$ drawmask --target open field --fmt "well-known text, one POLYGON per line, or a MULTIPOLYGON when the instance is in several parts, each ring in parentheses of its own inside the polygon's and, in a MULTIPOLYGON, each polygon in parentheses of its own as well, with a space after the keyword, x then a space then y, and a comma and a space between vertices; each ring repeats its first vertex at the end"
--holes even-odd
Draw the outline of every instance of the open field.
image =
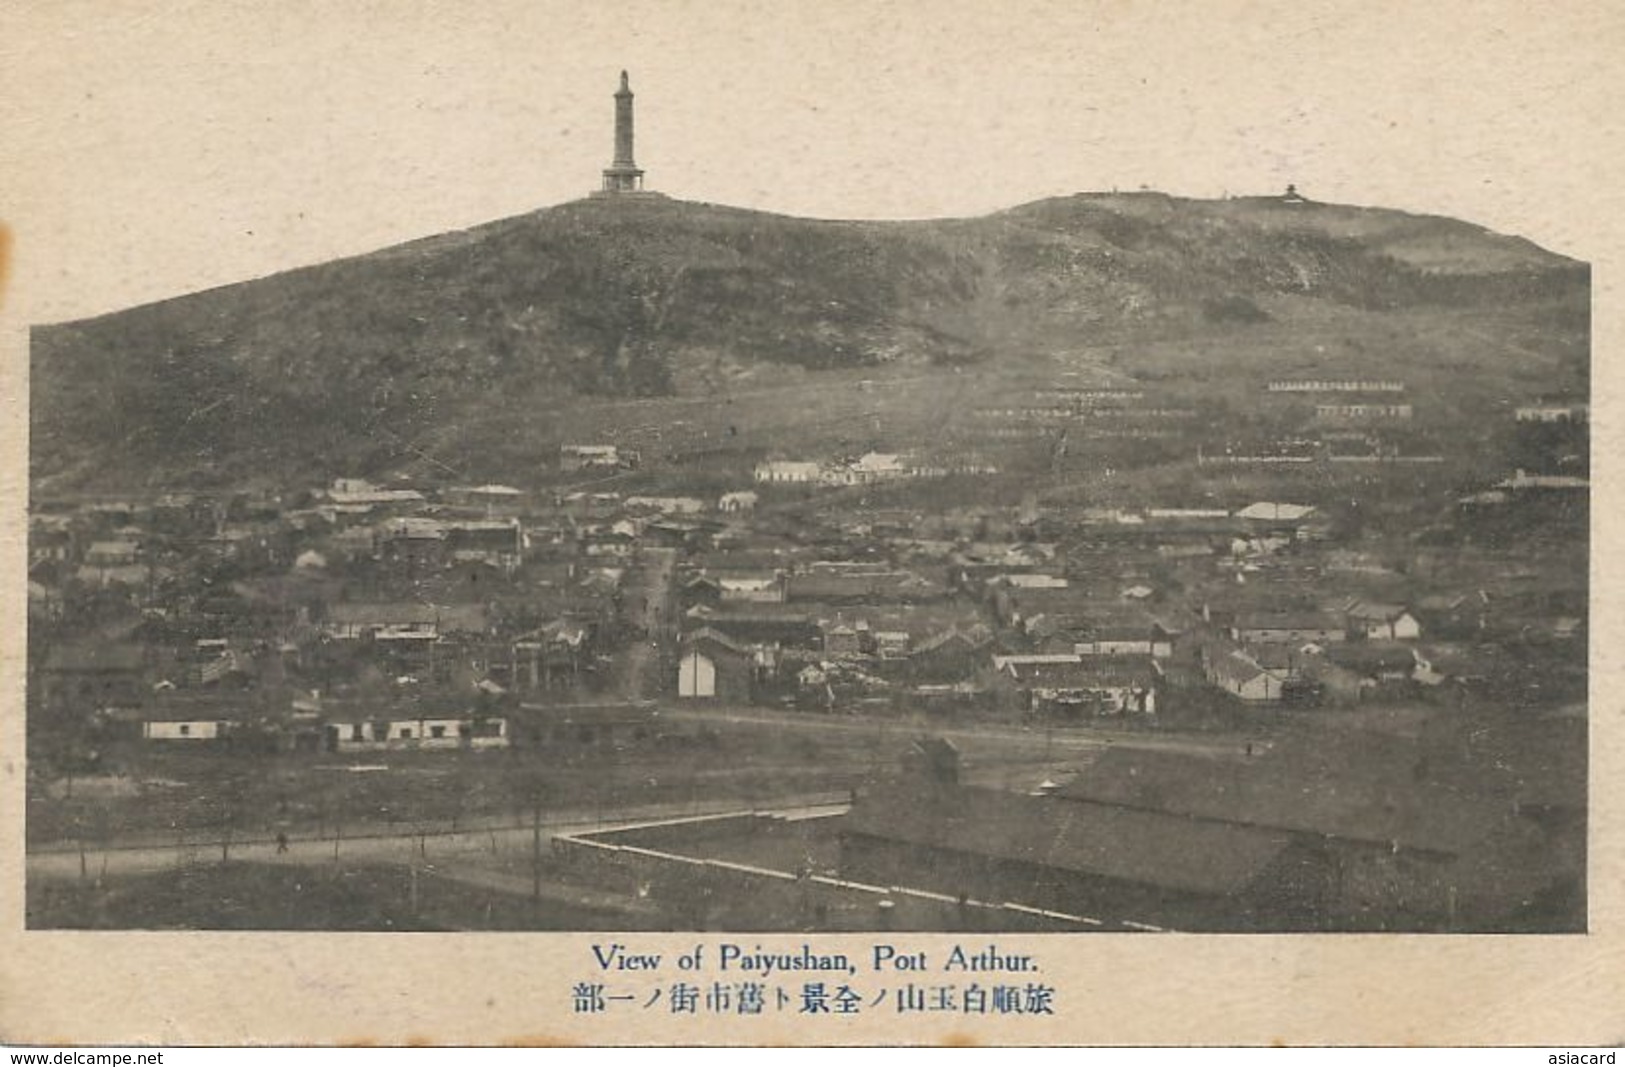
MULTIPOLYGON (((941 721, 738 711, 670 712, 668 724, 642 742, 562 751, 388 752, 352 758, 287 754, 274 757, 219 752, 131 749, 118 778, 56 783, 30 791, 27 830, 32 847, 83 840, 172 843, 179 835, 195 840, 266 838, 283 829, 291 834, 386 833, 452 829, 459 825, 528 823, 538 802, 543 810, 606 813, 643 805, 764 805, 789 795, 848 791, 876 771, 889 770, 916 732, 944 733, 941 721)), ((1103 739, 1075 733, 970 726, 945 730, 964 748, 972 773, 1033 784, 1044 779, 1048 768, 1099 746, 1103 739)), ((1139 743, 1175 743, 1170 738, 1142 738, 1139 743)))
POLYGON ((371 862, 291 864, 260 860, 192 865, 150 873, 70 881, 29 879, 25 921, 30 929, 362 931, 393 931, 638 929, 652 927, 652 913, 639 920, 639 913, 622 902, 593 904, 589 887, 551 883, 541 898, 530 897, 530 877, 511 881, 495 874, 449 877, 428 866, 371 862))

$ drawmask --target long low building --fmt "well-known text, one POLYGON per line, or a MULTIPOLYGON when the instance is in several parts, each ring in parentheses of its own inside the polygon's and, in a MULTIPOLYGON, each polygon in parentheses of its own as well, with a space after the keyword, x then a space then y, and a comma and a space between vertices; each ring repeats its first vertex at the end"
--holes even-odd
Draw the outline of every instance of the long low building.
POLYGON ((1404 382, 1396 380, 1361 379, 1336 380, 1328 379, 1279 379, 1270 381, 1266 386, 1267 392, 1282 393, 1399 393, 1405 390, 1404 382))
POLYGON ((472 712, 447 711, 430 714, 374 713, 356 711, 331 713, 325 717, 326 748, 337 752, 406 748, 423 749, 496 748, 509 746, 508 725, 505 717, 479 715, 472 712))
POLYGON ((1187 929, 1211 928, 1223 921, 1262 927, 1282 900, 1291 899, 1295 916, 1308 910, 1313 893, 1300 889, 1302 858, 1291 851, 1289 835, 1269 829, 1205 822, 1128 809, 1081 811, 1069 801, 917 779, 892 783, 864 791, 842 825, 840 867, 843 877, 946 893, 956 897, 1004 900, 1038 908, 1187 929))
POLYGON ((1283 739, 1255 755, 1198 753, 1118 747, 1106 750, 1068 785, 1033 795, 963 785, 952 746, 935 745, 936 758, 862 792, 841 829, 841 874, 850 878, 1185 930, 1512 930, 1527 922, 1577 921, 1526 915, 1528 903, 1582 875, 1566 857, 1582 830, 1583 792, 1539 803, 1527 784, 1535 762, 1512 745, 1470 753, 1454 736, 1408 739, 1350 732, 1331 743, 1323 736, 1283 739))

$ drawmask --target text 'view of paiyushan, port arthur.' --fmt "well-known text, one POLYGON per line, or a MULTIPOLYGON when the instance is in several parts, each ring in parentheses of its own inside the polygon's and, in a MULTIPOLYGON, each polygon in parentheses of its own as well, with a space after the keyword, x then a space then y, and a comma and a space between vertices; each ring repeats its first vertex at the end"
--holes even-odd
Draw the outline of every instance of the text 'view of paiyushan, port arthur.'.
MULTIPOLYGON (((1585 264, 1459 220, 1319 202, 1309 186, 1202 201, 1142 191, 1076 193, 972 218, 853 222, 804 219, 657 195, 635 160, 630 77, 614 93, 614 155, 591 196, 474 228, 31 332, 26 924, 33 929, 479 930, 966 933, 963 970, 1020 959, 987 938, 1023 932, 1572 932, 1586 930, 1590 276, 1585 264)), ((819 969, 843 952, 728 941, 737 966, 819 969)))

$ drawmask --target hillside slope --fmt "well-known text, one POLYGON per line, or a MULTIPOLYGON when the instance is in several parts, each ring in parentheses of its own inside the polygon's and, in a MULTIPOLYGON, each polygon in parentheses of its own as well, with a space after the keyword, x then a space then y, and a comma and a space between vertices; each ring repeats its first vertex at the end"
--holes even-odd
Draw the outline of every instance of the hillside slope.
POLYGON ((929 368, 1084 346, 1101 339, 1194 335, 1207 328, 1241 328, 1314 305, 1378 315, 1405 310, 1585 306, 1587 268, 1522 241, 1451 220, 1270 198, 1191 202, 1151 193, 1050 199, 978 219, 907 222, 819 222, 675 200, 580 201, 463 231, 79 322, 36 328, 32 337, 32 474, 55 484, 163 483, 378 467, 419 439, 445 440, 479 419, 530 420, 540 445, 548 441, 547 414, 588 397, 695 395, 728 380, 903 362, 929 368))

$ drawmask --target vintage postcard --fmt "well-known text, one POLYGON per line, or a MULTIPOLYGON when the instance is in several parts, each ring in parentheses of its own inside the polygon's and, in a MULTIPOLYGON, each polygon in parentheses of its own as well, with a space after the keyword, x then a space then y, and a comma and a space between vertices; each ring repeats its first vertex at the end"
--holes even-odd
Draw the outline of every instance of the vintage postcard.
POLYGON ((1617 589, 1610 553, 1619 403, 1606 349, 1620 319, 1613 128, 1625 15, 1473 4, 829 3, 164 4, 9 5, 0 42, 0 273, 6 384, 5 902, 0 1041, 41 1044, 1604 1044, 1622 1039, 1617 589))

